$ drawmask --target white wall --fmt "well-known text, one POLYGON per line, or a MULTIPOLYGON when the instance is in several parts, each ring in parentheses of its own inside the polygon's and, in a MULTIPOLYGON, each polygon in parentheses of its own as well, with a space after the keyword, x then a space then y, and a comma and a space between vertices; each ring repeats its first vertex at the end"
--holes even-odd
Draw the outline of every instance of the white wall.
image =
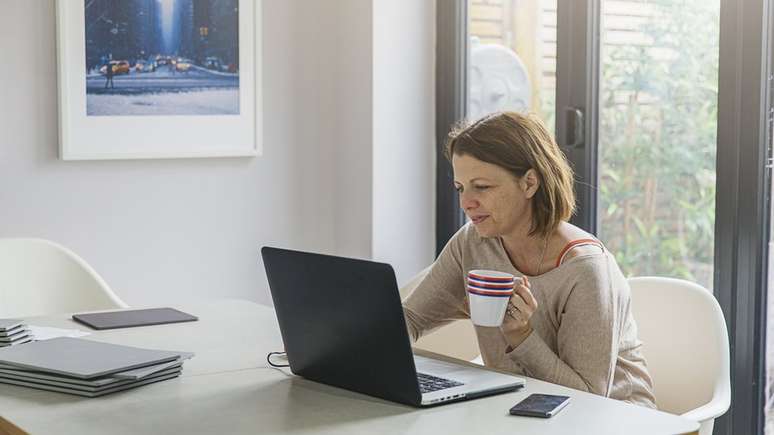
POLYGON ((372 225, 372 197, 371 180, 373 171, 372 162, 372 76, 372 2, 364 0, 326 0, 322 2, 335 9, 337 14, 337 23, 327 30, 335 34, 334 42, 328 49, 328 53, 335 58, 335 76, 329 84, 320 82, 320 86, 331 86, 338 98, 337 102, 327 109, 336 117, 336 127, 333 139, 336 143, 335 154, 336 167, 334 184, 335 190, 335 236, 337 252, 350 256, 370 258, 372 249, 371 233, 372 225))
MULTIPOLYGON (((0 6, 0 53, 5 62, 0 70, 0 237, 43 237, 65 244, 86 259, 130 305, 168 304, 185 297, 239 297, 270 304, 259 248, 266 244, 359 257, 382 256, 381 233, 371 229, 381 225, 383 213, 374 207, 376 195, 390 195, 381 184, 384 160, 378 159, 373 102, 381 93, 372 70, 374 63, 372 3, 360 0, 263 0, 263 34, 264 155, 258 158, 66 162, 57 159, 57 116, 54 0, 4 0, 0 6)), ((411 226, 401 245, 408 252, 431 253, 433 232, 411 226)), ((432 122, 426 126, 414 124, 401 135, 421 145, 433 130, 432 122)), ((424 158, 401 173, 431 171, 434 164, 424 158)), ((418 186, 412 196, 425 199, 433 184, 418 186)), ((406 86, 427 82, 428 76, 406 76, 406 86)), ((431 108, 434 102, 424 97, 406 103, 431 108)), ((421 265, 402 262, 397 272, 418 270, 421 265)), ((424 41, 420 48, 431 58, 435 54, 424 41)), ((416 29, 416 33, 434 34, 433 28, 416 29)), ((427 75, 424 64, 417 63, 416 71, 427 75)), ((417 5, 420 14, 427 14, 426 6, 417 5)), ((402 1, 406 10, 414 6, 402 1)), ((413 19, 411 26, 423 24, 413 19)))
POLYGON ((435 139, 434 135, 435 115, 435 2, 424 0, 374 0, 373 79, 373 258, 390 263, 395 268, 399 283, 404 283, 434 259, 435 199, 435 139))

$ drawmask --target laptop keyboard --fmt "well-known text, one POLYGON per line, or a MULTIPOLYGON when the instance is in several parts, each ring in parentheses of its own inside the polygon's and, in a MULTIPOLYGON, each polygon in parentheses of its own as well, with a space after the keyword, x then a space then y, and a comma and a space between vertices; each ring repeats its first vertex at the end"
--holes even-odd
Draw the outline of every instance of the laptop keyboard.
POLYGON ((463 385, 462 383, 418 372, 417 377, 419 384, 421 393, 427 393, 463 385))

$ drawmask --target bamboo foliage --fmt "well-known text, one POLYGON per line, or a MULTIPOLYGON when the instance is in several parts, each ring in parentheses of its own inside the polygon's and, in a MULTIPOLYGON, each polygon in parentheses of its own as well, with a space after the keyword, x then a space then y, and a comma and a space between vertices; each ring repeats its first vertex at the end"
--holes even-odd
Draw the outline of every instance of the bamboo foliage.
POLYGON ((600 236, 614 254, 626 275, 664 275, 691 279, 711 289, 714 242, 719 7, 718 0, 649 0, 651 16, 637 25, 641 43, 613 44, 606 41, 603 31, 600 97, 600 171, 599 198, 600 236))

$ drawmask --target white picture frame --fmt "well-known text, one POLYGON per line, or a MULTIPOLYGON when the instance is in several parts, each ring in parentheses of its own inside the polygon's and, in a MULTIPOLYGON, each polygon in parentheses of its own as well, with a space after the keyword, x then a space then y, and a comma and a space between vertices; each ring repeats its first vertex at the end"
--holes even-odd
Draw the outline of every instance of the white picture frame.
POLYGON ((57 0, 57 34, 59 137, 59 156, 63 160, 151 159, 221 157, 247 157, 258 156, 262 154, 261 0, 238 0, 238 47, 239 57, 238 80, 238 113, 225 114, 145 115, 96 116, 87 114, 87 79, 85 25, 85 0, 57 0))

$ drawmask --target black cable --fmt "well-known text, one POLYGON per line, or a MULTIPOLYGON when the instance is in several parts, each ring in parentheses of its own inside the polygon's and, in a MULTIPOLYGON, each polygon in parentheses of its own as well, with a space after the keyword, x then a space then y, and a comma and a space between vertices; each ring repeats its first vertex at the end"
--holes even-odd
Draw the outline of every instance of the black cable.
POLYGON ((267 356, 267 361, 270 366, 279 368, 284 367, 289 367, 289 364, 284 365, 280 365, 272 363, 271 358, 272 355, 281 355, 285 354, 286 356, 286 352, 270 352, 267 356))

